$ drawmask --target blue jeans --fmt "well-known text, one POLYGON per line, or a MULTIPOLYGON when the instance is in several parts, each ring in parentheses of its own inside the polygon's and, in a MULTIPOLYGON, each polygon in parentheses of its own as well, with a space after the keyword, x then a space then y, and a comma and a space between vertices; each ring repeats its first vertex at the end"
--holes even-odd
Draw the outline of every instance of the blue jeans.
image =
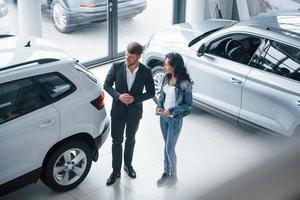
POLYGON ((162 115, 160 117, 160 124, 161 130, 165 144, 164 153, 164 172, 174 174, 178 173, 177 172, 177 160, 175 151, 175 147, 182 127, 183 118, 178 118, 166 117, 162 115))

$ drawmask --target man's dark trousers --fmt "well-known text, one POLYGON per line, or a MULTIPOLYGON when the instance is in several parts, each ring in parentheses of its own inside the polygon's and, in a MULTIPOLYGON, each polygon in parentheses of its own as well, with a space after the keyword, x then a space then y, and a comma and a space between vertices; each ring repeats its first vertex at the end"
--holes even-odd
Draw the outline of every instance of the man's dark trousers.
POLYGON ((124 119, 112 118, 111 121, 111 127, 112 127, 111 131, 111 135, 113 140, 112 149, 113 158, 112 162, 113 170, 114 173, 120 173, 122 162, 122 148, 123 138, 124 140, 123 133, 126 126, 125 136, 126 135, 124 154, 124 164, 127 166, 131 166, 133 155, 135 143, 135 135, 137 131, 139 124, 140 119, 124 119))

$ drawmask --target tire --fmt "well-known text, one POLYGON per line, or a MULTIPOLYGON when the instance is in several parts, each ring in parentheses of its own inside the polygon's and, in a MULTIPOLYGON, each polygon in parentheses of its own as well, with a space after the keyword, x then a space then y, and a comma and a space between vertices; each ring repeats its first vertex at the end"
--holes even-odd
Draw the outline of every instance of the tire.
POLYGON ((165 74, 164 72, 164 68, 161 66, 157 66, 152 69, 152 76, 154 81, 155 89, 155 96, 153 98, 154 102, 157 103, 159 95, 160 95, 161 86, 163 78, 165 74))
POLYGON ((70 190, 74 188, 80 184, 84 180, 88 173, 90 169, 92 161, 92 155, 90 147, 86 144, 82 142, 76 141, 72 141, 61 146, 51 154, 46 162, 45 166, 43 167, 42 172, 41 178, 44 184, 53 190, 61 192, 70 190))
POLYGON ((61 2, 61 0, 53 0, 51 4, 51 10, 52 20, 54 24, 55 27, 59 32, 66 33, 73 31, 73 27, 70 27, 70 17, 66 10, 64 5, 61 2))
POLYGON ((124 20, 131 20, 138 14, 134 14, 130 15, 120 16, 119 19, 124 20))

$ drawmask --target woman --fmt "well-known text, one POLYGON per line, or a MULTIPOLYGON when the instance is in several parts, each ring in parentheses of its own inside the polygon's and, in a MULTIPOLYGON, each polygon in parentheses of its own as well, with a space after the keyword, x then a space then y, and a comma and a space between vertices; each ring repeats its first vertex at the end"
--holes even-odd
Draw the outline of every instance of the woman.
POLYGON ((176 158, 175 149, 176 143, 180 133, 182 127, 183 117, 187 115, 191 112, 192 102, 192 93, 191 80, 189 75, 186 70, 182 56, 180 54, 171 52, 166 55, 164 62, 165 75, 162 82, 161 92, 157 102, 156 115, 160 115, 160 124, 161 130, 165 144, 164 155, 164 172, 161 177, 157 182, 158 185, 162 184, 167 178, 171 176, 176 178, 177 171, 176 166, 176 158))

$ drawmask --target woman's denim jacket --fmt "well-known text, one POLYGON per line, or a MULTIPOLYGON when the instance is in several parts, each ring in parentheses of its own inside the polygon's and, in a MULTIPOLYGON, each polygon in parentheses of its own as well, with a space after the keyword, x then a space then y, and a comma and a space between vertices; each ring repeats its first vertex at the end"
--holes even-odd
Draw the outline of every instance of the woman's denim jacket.
MULTIPOLYGON (((182 80, 179 84, 179 86, 175 87, 175 97, 176 101, 175 102, 175 106, 172 107, 167 110, 172 114, 173 118, 178 118, 183 117, 191 113, 192 103, 192 87, 189 81, 185 80, 182 80)), ((157 108, 164 108, 165 94, 163 91, 163 87, 167 84, 168 84, 168 77, 164 76, 162 83, 160 94, 157 104, 157 108)), ((174 84, 176 85, 176 81, 174 84)))

